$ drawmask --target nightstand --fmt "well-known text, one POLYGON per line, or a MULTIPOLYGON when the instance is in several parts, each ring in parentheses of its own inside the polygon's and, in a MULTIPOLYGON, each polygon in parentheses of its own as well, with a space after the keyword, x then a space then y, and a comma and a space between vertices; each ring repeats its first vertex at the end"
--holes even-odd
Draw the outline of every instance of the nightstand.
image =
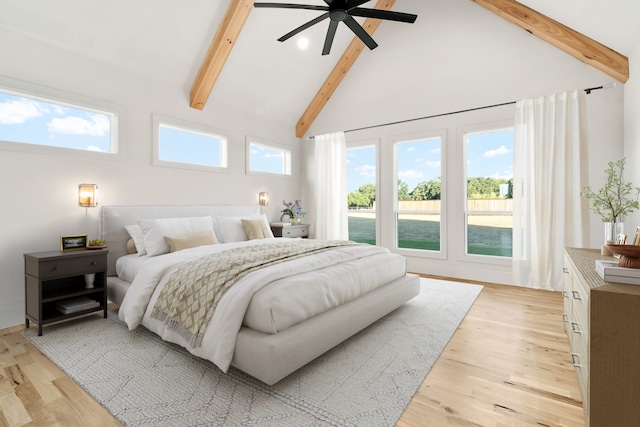
POLYGON ((97 311, 103 311, 105 319, 107 315, 107 297, 106 286, 107 250, 78 250, 66 252, 55 251, 24 254, 25 266, 25 327, 29 329, 29 321, 38 322, 38 335, 41 336, 43 325, 73 318, 97 311), (94 274, 93 288, 87 288, 85 280, 85 274, 94 274))
POLYGON ((275 238, 276 237, 287 237, 294 238, 296 237, 307 238, 309 234, 309 224, 292 225, 288 225, 272 224, 270 226, 275 238))

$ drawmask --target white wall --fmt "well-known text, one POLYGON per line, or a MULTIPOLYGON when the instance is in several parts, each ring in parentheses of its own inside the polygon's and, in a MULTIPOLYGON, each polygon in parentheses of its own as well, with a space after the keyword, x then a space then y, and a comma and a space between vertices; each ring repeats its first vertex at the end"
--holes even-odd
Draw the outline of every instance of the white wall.
MULTIPOLYGON (((381 217, 380 244, 393 250, 395 243, 393 205, 393 184, 388 184, 395 182, 391 165, 393 140, 404 135, 414 135, 444 129, 447 135, 445 145, 446 156, 443 160, 443 170, 447 178, 447 186, 463 186, 463 166, 461 136, 463 128, 477 125, 508 122, 513 123, 515 104, 506 106, 395 125, 347 133, 347 141, 353 141, 379 138, 381 144, 380 153, 383 159, 380 174, 381 180, 377 214, 381 217)), ((417 256, 407 256, 409 270, 414 272, 466 279, 487 281, 508 284, 512 283, 510 262, 493 265, 478 257, 474 262, 464 255, 464 201, 460 198, 449 198, 446 202, 448 230, 447 246, 445 259, 436 259, 417 256)), ((601 184, 603 176, 602 172, 609 161, 622 157, 623 109, 623 88, 621 84, 612 88, 594 91, 587 98, 587 112, 588 116, 590 185, 597 189, 601 184)), ((602 223, 595 215, 591 215, 591 247, 600 247, 603 238, 602 223)), ((303 162, 313 165, 313 141, 306 141, 303 146, 303 162)), ((312 177, 307 173, 303 193, 312 193, 312 177)))
POLYGON ((23 253, 58 249, 60 235, 81 234, 97 237, 99 207, 86 210, 77 206, 77 185, 83 182, 99 184, 99 205, 156 204, 257 204, 258 191, 270 192, 271 205, 264 209, 272 221, 279 219, 280 204, 277 200, 300 198, 299 170, 300 144, 289 127, 259 115, 253 115, 215 98, 215 91, 203 112, 188 107, 188 83, 176 85, 132 73, 20 35, 3 33, 0 29, 0 58, 0 85, 14 89, 28 89, 43 96, 57 94, 73 100, 89 98, 118 105, 124 112, 121 121, 123 138, 119 142, 123 154, 118 161, 87 153, 43 154, 14 151, 0 151, 0 198, 2 205, 0 227, 0 328, 19 324, 24 321, 24 278, 23 253), (152 113, 226 130, 229 141, 229 173, 215 173, 151 166, 152 150, 152 113), (293 177, 287 178, 245 175, 245 135, 286 145, 292 148, 293 177))
MULTIPOLYGON (((631 181, 635 186, 640 187, 640 148, 640 43, 638 43, 633 51, 629 56, 630 66, 630 78, 625 85, 624 98, 624 103, 625 107, 624 112, 624 154, 627 158, 627 163, 628 167, 625 171, 625 176, 626 180, 631 181)), ((640 210, 628 216, 625 220, 625 231, 628 236, 635 234, 635 227, 640 225, 640 210)))

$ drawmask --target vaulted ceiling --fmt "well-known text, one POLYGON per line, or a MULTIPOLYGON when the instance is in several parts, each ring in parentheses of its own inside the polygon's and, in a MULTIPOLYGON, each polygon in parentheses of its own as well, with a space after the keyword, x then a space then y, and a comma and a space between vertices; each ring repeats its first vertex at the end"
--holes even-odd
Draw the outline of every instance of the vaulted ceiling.
MULTIPOLYGON (((613 77, 624 84, 629 78, 628 58, 612 49, 514 0, 472 0, 479 5, 574 57, 613 77)), ((245 22, 254 5, 255 0, 231 0, 224 18, 209 49, 191 89, 191 106, 200 110, 204 108, 207 99, 236 41, 239 37, 245 22)), ((296 137, 303 137, 357 59, 365 46, 362 37, 354 37, 324 82, 296 125, 296 137)), ((369 35, 373 35, 382 20, 369 18, 362 23, 362 27, 369 35)), ((373 9, 389 11, 394 4, 395 0, 379 0, 373 9)), ((346 1, 340 3, 339 10, 355 8, 368 1, 354 1, 352 6, 346 1)), ((316 25, 319 21, 312 20, 293 31, 299 34, 299 29, 316 25)), ((325 0, 328 5, 335 6, 336 2, 325 0)), ((289 35, 278 40, 288 39, 289 35)), ((323 50, 323 55, 328 53, 323 50)))
MULTIPOLYGON (((382 22, 374 37, 380 46, 371 52, 365 48, 326 104, 321 106, 318 117, 301 133, 299 121, 353 39, 353 35, 346 27, 338 28, 331 55, 320 56, 326 30, 326 24, 317 25, 284 43, 276 42, 277 38, 316 16, 314 11, 247 8, 245 21, 233 44, 205 103, 204 111, 213 103, 240 106, 250 114, 265 116, 305 135, 352 128, 435 113, 512 100, 504 99, 505 93, 515 97, 538 95, 541 88, 537 81, 557 81, 557 91, 625 79, 590 66, 534 36, 481 5, 488 4, 503 10, 512 2, 507 0, 396 0, 391 9, 419 15, 415 24, 382 22), (301 36, 308 38, 310 46, 305 50, 298 49, 296 39, 301 36)), ((74 52, 100 62, 105 62, 169 87, 179 87, 185 94, 185 106, 191 103, 189 95, 212 42, 224 22, 231 3, 248 4, 250 0, 192 0, 185 2, 170 0, 113 0, 107 3, 81 0, 3 0, 0 4, 0 30, 74 52)), ((637 23, 640 7, 638 0, 521 0, 523 4, 621 54, 628 55, 640 40, 640 27, 637 23)), ((323 0, 276 0, 282 2, 324 4, 323 0)), ((377 1, 371 0, 365 7, 373 7, 377 1)))

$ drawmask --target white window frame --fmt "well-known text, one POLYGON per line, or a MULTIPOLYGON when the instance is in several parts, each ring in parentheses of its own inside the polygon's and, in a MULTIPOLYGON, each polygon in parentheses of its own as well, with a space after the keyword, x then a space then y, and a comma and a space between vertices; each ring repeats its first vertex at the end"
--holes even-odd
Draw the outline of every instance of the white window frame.
POLYGON ((487 133, 502 131, 515 128, 513 121, 500 121, 461 127, 458 130, 458 136, 463 158, 463 175, 461 178, 462 183, 461 194, 464 218, 463 223, 464 229, 462 235, 463 240, 462 244, 463 250, 459 256, 462 261, 505 266, 512 266, 512 257, 506 257, 490 255, 476 254, 469 254, 467 245, 468 221, 467 186, 467 178, 468 174, 467 169, 468 162, 466 140, 466 135, 470 134, 487 133))
POLYGON ((375 227, 376 233, 375 237, 377 246, 381 246, 381 205, 382 207, 381 198, 381 188, 380 147, 380 138, 371 138, 355 141, 348 141, 346 144, 346 150, 375 146, 376 156, 375 160, 376 174, 375 180, 376 192, 376 207, 374 211, 375 215, 375 227))
POLYGON ((153 114, 153 147, 152 162, 153 166, 222 173, 230 173, 228 166, 228 140, 224 131, 213 128, 200 124, 181 120, 157 114, 153 114), (219 149, 220 160, 221 166, 212 166, 175 161, 163 160, 159 159, 160 148, 159 133, 161 125, 167 127, 186 132, 194 133, 217 138, 221 141, 219 149))
POLYGON ((404 256, 421 258, 440 259, 446 259, 448 251, 447 196, 447 131, 446 129, 439 129, 404 135, 396 136, 391 139, 393 154, 393 231, 393 241, 392 245, 393 251, 404 256), (441 176, 441 196, 440 219, 440 251, 406 248, 399 248, 398 245, 398 175, 398 145, 404 143, 415 142, 423 140, 435 139, 440 138, 441 144, 440 148, 441 176))
POLYGON ((293 179, 292 170, 292 148, 289 146, 246 135, 245 140, 245 171, 246 175, 278 177, 288 179, 293 179), (252 144, 273 150, 283 151, 284 155, 284 173, 277 173, 251 170, 251 148, 252 144))
POLYGON ((123 144, 124 136, 125 109, 121 106, 116 104, 50 88, 2 77, 0 77, 0 91, 7 94, 39 101, 101 114, 109 116, 110 124, 110 152, 93 151, 63 147, 59 147, 35 143, 27 143, 16 141, 0 140, 0 150, 18 152, 52 155, 57 155, 89 159, 124 160, 123 144))

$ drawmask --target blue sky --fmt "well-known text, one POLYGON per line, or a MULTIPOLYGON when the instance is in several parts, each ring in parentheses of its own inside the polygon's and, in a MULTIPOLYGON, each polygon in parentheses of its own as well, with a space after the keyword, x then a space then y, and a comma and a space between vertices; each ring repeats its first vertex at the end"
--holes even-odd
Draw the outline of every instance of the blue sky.
POLYGON ((40 144, 44 145, 94 151, 110 152, 110 118, 108 114, 102 114, 50 103, 0 93, 0 140, 40 144))
MULTIPOLYGON (((467 151, 467 172, 469 177, 489 177, 511 179, 513 171, 513 130, 469 134, 466 141, 467 151)), ((398 178, 407 183, 410 191, 419 183, 440 177, 442 173, 441 166, 441 142, 439 138, 400 143, 397 144, 398 178)), ((375 146, 369 146, 360 148, 348 149, 347 158, 348 191, 355 191, 361 186, 368 183, 375 184, 375 146)))

